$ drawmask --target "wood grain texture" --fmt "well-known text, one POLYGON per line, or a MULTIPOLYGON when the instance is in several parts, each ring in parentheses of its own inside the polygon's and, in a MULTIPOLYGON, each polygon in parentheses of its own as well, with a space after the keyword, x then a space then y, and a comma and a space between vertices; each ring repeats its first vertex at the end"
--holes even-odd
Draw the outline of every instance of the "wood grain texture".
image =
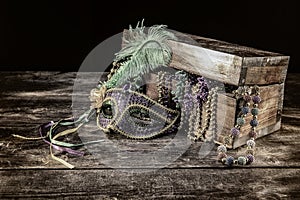
POLYGON ((283 83, 286 77, 289 60, 289 56, 285 56, 275 53, 258 50, 253 48, 245 47, 216 40, 196 36, 186 35, 186 37, 190 37, 190 40, 180 38, 176 41, 170 41, 169 43, 173 52, 173 57, 170 66, 178 69, 183 70, 222 82, 234 85, 253 84, 262 85, 276 83, 283 83), (189 41, 192 39, 198 43, 189 41))
POLYGON ((234 169, 230 170, 226 169, 163 169, 153 172, 138 174, 127 172, 107 169, 101 170, 90 169, 70 170, 63 170, 57 169, 49 170, 37 169, 4 171, 0 171, 2 179, 1 183, 6 186, 0 188, 1 198, 5 199, 14 198, 29 198, 36 197, 41 199, 54 198, 80 199, 85 198, 92 199, 96 198, 117 199, 218 199, 232 199, 233 194, 236 199, 281 199, 300 198, 298 183, 300 179, 300 169, 234 169), (264 171, 264 177, 271 177, 273 179, 263 178, 261 172, 264 171), (57 190, 48 190, 53 187, 57 190))
MULTIPOLYGON (((258 116, 259 124, 257 128, 258 138, 262 137, 268 134, 270 134, 280 129, 281 125, 282 102, 283 98, 283 92, 284 84, 273 84, 275 85, 261 86, 260 89, 260 95, 262 99, 261 103, 259 105, 259 109, 260 111, 258 116)), ((219 142, 223 143, 224 137, 228 136, 230 132, 231 128, 235 126, 237 112, 240 112, 239 108, 236 109, 238 103, 235 98, 229 96, 229 94, 225 95, 221 94, 218 99, 217 114, 217 124, 218 128, 217 135, 219 142)), ((236 148, 244 145, 249 138, 248 134, 251 129, 251 127, 249 123, 252 118, 250 114, 245 117, 246 124, 242 127, 240 131, 240 135, 233 141, 232 148, 236 148)))
MULTIPOLYGON (((262 57, 272 57, 281 56, 281 54, 274 52, 267 51, 254 48, 231 43, 214 39, 199 36, 188 34, 183 34, 187 37, 189 37, 195 41, 196 41, 199 46, 217 51, 218 51, 239 56, 240 57, 247 57, 251 58, 251 57, 255 58, 262 57)), ((180 36, 179 41, 184 42, 186 42, 186 40, 180 39, 184 37, 180 36)))
POLYGON ((287 66, 280 66, 274 67, 267 66, 263 67, 251 67, 247 68, 247 72, 244 79, 244 84, 248 85, 252 85, 256 84, 259 85, 263 85, 275 83, 282 83, 285 81, 287 70, 287 66))
MULTIPOLYGON (((285 79, 289 62, 289 56, 285 56, 278 53, 270 52, 217 40, 173 31, 177 39, 168 41, 170 47, 171 47, 173 55, 171 60, 170 67, 206 77, 214 80, 228 84, 235 85, 254 84, 261 85, 277 83, 283 83, 285 79)), ((127 38, 128 30, 123 30, 123 37, 127 38)))
POLYGON ((241 71, 242 59, 241 57, 212 50, 201 47, 179 42, 175 41, 170 41, 169 44, 172 49, 173 53, 172 62, 171 60, 170 66, 180 70, 183 70, 195 74, 201 75, 208 78, 230 84, 234 85, 238 85, 241 71))
MULTIPOLYGON (((299 199, 300 163, 300 108, 299 101, 300 97, 299 86, 300 74, 288 74, 285 86, 285 96, 282 117, 282 126, 280 130, 257 140, 256 162, 249 166, 229 169, 216 162, 215 158, 216 154, 215 147, 203 158, 198 155, 203 143, 197 142, 192 144, 185 153, 167 167, 149 172, 139 173, 134 173, 132 169, 119 168, 113 169, 103 164, 102 160, 96 158, 90 154, 80 157, 57 153, 56 155, 65 159, 77 167, 72 170, 66 169, 60 164, 50 159, 48 145, 40 141, 24 141, 10 136, 14 133, 30 137, 37 136, 37 129, 40 124, 50 121, 72 116, 72 93, 76 73, 42 72, 2 72, 0 76, 1 83, 0 94, 0 199, 7 199, 155 199, 207 199, 227 199, 233 196, 242 199, 299 199)), ((137 146, 146 151, 169 142, 173 137, 165 136, 153 140, 133 141, 117 136, 111 136, 110 139, 129 151, 138 151, 137 146)), ((85 110, 84 105, 88 105, 89 88, 95 86, 92 74, 84 73, 78 75, 88 79, 82 86, 87 89, 81 92, 77 91, 75 95, 84 101, 81 110, 85 110)), ((243 154, 245 149, 241 147, 231 151, 227 154, 236 155, 243 154)))

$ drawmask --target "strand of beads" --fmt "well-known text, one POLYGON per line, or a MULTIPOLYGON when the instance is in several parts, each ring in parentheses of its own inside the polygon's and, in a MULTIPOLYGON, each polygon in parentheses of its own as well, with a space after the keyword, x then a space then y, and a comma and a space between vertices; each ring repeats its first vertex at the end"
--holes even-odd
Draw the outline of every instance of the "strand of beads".
POLYGON ((184 112, 190 112, 188 116, 189 117, 188 121, 189 123, 188 129, 188 133, 187 135, 189 139, 194 140, 196 139, 196 131, 200 128, 200 124, 199 124, 201 120, 200 106, 198 101, 197 100, 197 94, 199 93, 199 89, 197 86, 199 85, 195 84, 197 85, 192 86, 191 94, 187 94, 191 96, 191 107, 185 110, 184 112))
POLYGON ((158 94, 158 103, 162 104, 163 94, 163 90, 162 86, 163 88, 163 83, 165 72, 159 71, 157 75, 157 80, 158 80, 157 84, 158 94))
POLYGON ((205 140, 207 130, 210 128, 214 129, 215 125, 216 125, 215 120, 215 113, 217 99, 217 95, 218 87, 214 87, 208 92, 207 101, 205 101, 202 107, 201 126, 202 127, 198 129, 196 134, 194 140, 198 140, 200 139, 205 140))
POLYGON ((186 81, 184 93, 183 104, 183 109, 180 111, 186 116, 185 119, 188 123, 188 130, 187 135, 189 139, 194 140, 203 139, 202 135, 197 135, 202 126, 202 114, 201 110, 203 107, 203 102, 207 101, 208 94, 208 90, 206 80, 202 77, 190 74, 188 77, 188 81, 186 81))
POLYGON ((175 91, 170 92, 174 95, 173 100, 176 104, 176 109, 178 109, 180 108, 180 104, 183 102, 184 90, 187 79, 187 74, 183 71, 177 71, 175 74, 175 78, 177 82, 176 85, 175 91))
POLYGON ((172 84, 172 76, 169 74, 165 73, 164 78, 164 83, 162 89, 163 87, 162 94, 163 92, 162 100, 161 104, 168 107, 172 107, 171 101, 172 95, 171 96, 172 84))
POLYGON ((224 164, 228 166, 231 166, 235 164, 238 165, 244 165, 251 164, 254 160, 254 155, 255 141, 254 141, 257 134, 255 130, 258 125, 258 123, 257 116, 259 112, 258 105, 259 104, 261 100, 258 86, 253 86, 255 87, 250 87, 249 90, 245 90, 243 93, 243 100, 245 103, 243 107, 241 109, 241 113, 236 122, 236 126, 231 129, 230 134, 229 136, 224 138, 224 144, 220 145, 217 149, 218 153, 218 160, 222 162, 224 164), (232 140, 240 134, 240 129, 245 123, 245 119, 244 119, 249 112, 250 110, 249 108, 251 99, 253 102, 253 107, 251 110, 252 118, 250 122, 251 130, 249 133, 250 139, 246 142, 247 146, 246 152, 246 156, 240 156, 236 159, 233 157, 226 154, 227 150, 227 146, 232 143, 232 140), (252 98, 251 94, 253 94, 252 98))
POLYGON ((215 134, 217 130, 217 123, 216 116, 217 110, 216 112, 217 106, 218 92, 219 88, 220 87, 216 86, 211 89, 211 97, 208 103, 210 104, 208 109, 206 109, 208 105, 206 103, 205 108, 205 117, 203 114, 204 120, 204 125, 203 123, 202 128, 200 131, 200 133, 204 139, 204 141, 212 141, 214 138, 215 134))

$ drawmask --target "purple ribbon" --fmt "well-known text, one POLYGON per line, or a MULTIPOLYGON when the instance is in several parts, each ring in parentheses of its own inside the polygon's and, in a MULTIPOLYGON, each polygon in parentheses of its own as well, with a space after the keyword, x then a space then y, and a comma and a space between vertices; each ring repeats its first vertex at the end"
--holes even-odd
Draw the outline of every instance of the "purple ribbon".
MULTIPOLYGON (((50 142, 44 138, 43 138, 43 141, 48 144, 52 146, 55 149, 62 152, 66 152, 74 155, 80 156, 84 156, 84 152, 76 150, 71 149, 71 148, 66 147, 62 147, 54 144, 50 142)), ((44 134, 43 129, 45 129, 53 125, 55 123, 52 121, 50 122, 49 122, 40 126, 39 131, 39 132, 42 138, 43 137, 44 137, 45 133, 44 134)))

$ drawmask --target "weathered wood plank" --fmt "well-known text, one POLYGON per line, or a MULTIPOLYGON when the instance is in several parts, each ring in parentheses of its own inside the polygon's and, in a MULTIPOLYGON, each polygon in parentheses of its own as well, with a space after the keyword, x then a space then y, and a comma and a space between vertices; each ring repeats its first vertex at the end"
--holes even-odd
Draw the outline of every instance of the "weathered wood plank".
POLYGON ((111 170, 107 169, 101 170, 88 169, 74 170, 45 170, 41 169, 15 170, 0 171, 1 180, 0 199, 23 198, 41 198, 39 199, 54 198, 81 199, 82 197, 116 199, 176 199, 180 198, 195 199, 217 199, 232 198, 233 192, 235 198, 242 199, 296 199, 300 198, 299 188, 300 174, 300 169, 261 169, 259 168, 247 169, 238 168, 229 170, 225 169, 201 169, 194 168, 190 169, 165 169, 144 173, 134 173, 126 171, 111 170))
POLYGON ((274 53, 274 55, 267 55, 269 54, 263 55, 265 54, 258 56, 244 56, 243 59, 243 66, 252 67, 259 67, 257 66, 266 67, 273 67, 288 66, 289 62, 289 56, 287 56, 279 54, 274 53))
MULTIPOLYGON (((217 51, 223 52, 225 53, 232 54, 236 55, 240 57, 268 57, 281 56, 281 54, 274 52, 267 51, 250 47, 240 45, 214 39, 199 36, 188 34, 185 33, 184 35, 188 36, 197 42, 199 46, 217 51)), ((187 41, 185 41, 180 39, 180 41, 185 42, 187 41)))
POLYGON ((244 84, 249 85, 255 85, 255 84, 259 85, 263 85, 275 83, 282 83, 285 81, 287 70, 287 66, 283 66, 271 67, 267 66, 265 67, 249 67, 248 66, 246 76, 245 74, 244 84))
POLYGON ((242 58, 237 56, 200 47, 174 41, 169 41, 171 49, 172 47, 173 55, 172 60, 169 67, 172 67, 189 72, 194 74, 198 74, 211 79, 234 85, 238 85, 241 71, 242 58))
MULTIPOLYGON (((283 93, 284 84, 276 84, 272 85, 266 86, 261 86, 260 89, 262 101, 259 106, 260 113, 258 117, 259 121, 259 125, 257 129, 258 134, 258 138, 264 136, 280 129, 280 119, 282 110, 282 106, 279 104, 282 104, 283 93)), ((224 97, 227 99, 218 99, 217 119, 217 123, 219 128, 217 133, 219 142, 223 143, 223 138, 229 134, 231 128, 234 127, 235 123, 236 110, 235 110, 237 103, 235 99, 229 96, 224 97)), ((241 129, 241 134, 234 140, 232 148, 236 148, 242 145, 244 145, 249 138, 248 134, 251 129, 251 127, 249 123, 252 117, 253 116, 249 115, 245 118, 246 123, 241 129)))
MULTIPOLYGON (((256 84, 260 85, 276 83, 283 83, 285 79, 289 61, 289 56, 285 56, 278 53, 270 52, 217 40, 173 31, 177 37, 177 41, 169 41, 169 44, 172 50, 173 54, 172 60, 170 66, 180 70, 184 70, 188 72, 200 75, 215 80, 229 84, 235 85, 248 84, 256 84)), ((126 37, 128 30, 123 30, 123 37, 126 37)))
MULTIPOLYGON (((281 130, 266 137, 261 138, 256 141, 257 144, 256 159, 254 166, 299 166, 300 156, 299 148, 295 148, 300 145, 300 128, 299 120, 285 117, 283 119, 283 125, 281 130)), ((10 137, 2 138, 1 136, 0 143, 1 152, 0 157, 0 168, 4 169, 17 168, 49 168, 64 167, 52 159, 49 156, 49 147, 41 141, 25 141, 10 137)), ((221 165, 215 161, 216 152, 214 147, 211 152, 207 152, 207 156, 203 158, 199 156, 202 142, 196 142, 190 146, 187 152, 169 166, 178 168, 183 167, 209 167, 219 166, 221 165)), ((79 157, 62 154, 58 154, 58 156, 66 159, 78 168, 102 168, 111 167, 105 165, 102 160, 97 157, 88 154, 83 157, 79 157)), ((162 146, 170 142, 171 138, 166 136, 165 137, 143 141, 139 141, 138 146, 143 147, 143 151, 152 150, 158 146, 162 146)), ((142 148, 136 149, 137 145, 134 141, 122 138, 118 138, 116 142, 125 151, 141 151, 142 148)), ((28 133, 29 136, 37 136, 37 125, 32 125, 31 127, 15 128, 13 133, 28 133)), ((239 148, 228 153, 235 155, 244 152, 245 148, 239 148)), ((97 152, 103 154, 103 158, 111 153, 102 149, 102 152, 97 152)), ((300 115, 300 110, 298 110, 297 115, 300 115)), ((111 141, 116 141, 112 136, 111 141)), ((1 133, 4 129, 0 129, 1 133)), ((157 163, 157 167, 159 167, 159 163, 157 163)), ((143 166, 147 169, 147 165, 143 166)))

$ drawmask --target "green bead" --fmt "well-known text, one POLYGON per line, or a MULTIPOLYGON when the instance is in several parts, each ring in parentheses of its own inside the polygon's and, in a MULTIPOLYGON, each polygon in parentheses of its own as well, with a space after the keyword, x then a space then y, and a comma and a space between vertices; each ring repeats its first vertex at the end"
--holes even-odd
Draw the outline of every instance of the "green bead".
POLYGON ((240 117, 241 118, 237 118, 237 125, 241 126, 245 124, 245 119, 240 117))
POLYGON ((245 157, 241 156, 239 157, 238 158, 238 164, 241 165, 246 165, 247 161, 247 159, 245 157))
POLYGON ((258 115, 259 111, 259 109, 257 108, 252 108, 251 110, 251 114, 254 115, 258 115))

